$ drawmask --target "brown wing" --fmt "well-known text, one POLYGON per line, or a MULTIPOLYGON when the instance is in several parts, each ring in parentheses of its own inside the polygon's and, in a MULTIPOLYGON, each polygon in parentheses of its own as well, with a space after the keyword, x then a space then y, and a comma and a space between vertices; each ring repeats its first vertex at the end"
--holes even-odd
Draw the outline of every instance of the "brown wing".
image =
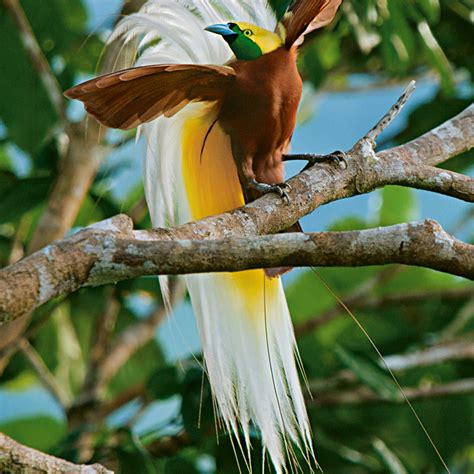
POLYGON ((231 86, 235 77, 235 72, 231 67, 225 66, 203 65, 154 65, 128 69, 105 75, 88 81, 68 90, 64 93, 66 97, 84 102, 86 110, 100 122, 109 127, 127 130, 154 119, 162 115, 171 116, 175 114, 191 101, 219 101, 223 99, 229 86, 231 86))
POLYGON ((303 40, 303 36, 330 23, 333 19, 342 1, 343 0, 295 0, 283 18, 281 22, 286 32, 286 36, 285 43, 286 47, 291 47, 295 44, 300 44, 303 40))

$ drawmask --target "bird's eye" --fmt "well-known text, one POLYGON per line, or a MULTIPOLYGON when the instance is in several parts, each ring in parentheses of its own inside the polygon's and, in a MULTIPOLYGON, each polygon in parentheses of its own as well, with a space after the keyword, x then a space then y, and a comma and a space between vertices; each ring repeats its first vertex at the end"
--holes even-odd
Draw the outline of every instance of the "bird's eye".
POLYGON ((252 36, 253 34, 252 30, 248 29, 247 29, 243 31, 244 35, 248 37, 252 36))

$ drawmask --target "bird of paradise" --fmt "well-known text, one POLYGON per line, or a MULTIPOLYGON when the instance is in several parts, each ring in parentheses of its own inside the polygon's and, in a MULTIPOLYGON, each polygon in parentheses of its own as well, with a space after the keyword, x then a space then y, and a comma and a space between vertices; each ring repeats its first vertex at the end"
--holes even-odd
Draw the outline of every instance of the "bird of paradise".
MULTIPOLYGON (((141 126, 148 142, 144 163, 145 193, 154 226, 171 226, 229 211, 270 192, 285 197, 283 156, 289 148, 303 85, 296 64, 298 48, 306 34, 331 22, 342 0, 294 0, 279 23, 266 1, 149 0, 139 12, 121 20, 110 40, 122 38, 126 44, 138 39, 140 55, 136 67, 99 77, 68 90, 65 96, 83 101, 88 112, 108 127, 126 129, 141 126)), ((297 370, 299 359, 290 315, 279 275, 287 269, 262 270, 185 276, 201 337, 206 369, 220 414, 226 428, 238 438, 241 432, 249 450, 251 422, 259 429, 264 448, 269 455, 277 473, 285 472, 294 455, 292 445, 296 445, 310 464, 314 458, 311 432, 297 370)), ((163 293, 167 293, 167 277, 160 277, 163 293)))

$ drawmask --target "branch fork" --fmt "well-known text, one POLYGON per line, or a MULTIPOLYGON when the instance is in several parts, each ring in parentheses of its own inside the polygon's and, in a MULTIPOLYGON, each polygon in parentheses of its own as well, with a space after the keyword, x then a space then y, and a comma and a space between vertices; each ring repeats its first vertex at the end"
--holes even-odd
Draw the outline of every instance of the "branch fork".
POLYGON ((55 297, 72 292, 83 286, 95 286, 144 275, 229 271, 286 266, 350 266, 398 263, 424 266, 467 278, 474 278, 474 246, 459 241, 445 232, 436 222, 430 221, 352 232, 304 234, 295 233, 271 235, 289 227, 302 217, 323 204, 370 190, 385 184, 408 184, 415 187, 428 188, 447 194, 454 189, 461 190, 465 198, 474 199, 473 179, 465 176, 458 187, 451 184, 456 175, 431 167, 474 146, 474 106, 469 107, 455 118, 408 144, 375 154, 375 140, 395 117, 414 89, 411 83, 399 100, 373 129, 357 143, 349 153, 349 167, 337 171, 327 166, 314 166, 291 179, 289 192, 292 201, 284 205, 277 196, 267 195, 239 209, 174 228, 133 232, 133 222, 125 216, 118 216, 90 227, 67 239, 56 242, 18 263, 0 271, 0 324, 17 318, 55 297), (439 173, 426 182, 404 174, 404 170, 414 171, 425 165, 439 173), (367 162, 367 156, 375 158, 362 172, 357 167, 367 162))

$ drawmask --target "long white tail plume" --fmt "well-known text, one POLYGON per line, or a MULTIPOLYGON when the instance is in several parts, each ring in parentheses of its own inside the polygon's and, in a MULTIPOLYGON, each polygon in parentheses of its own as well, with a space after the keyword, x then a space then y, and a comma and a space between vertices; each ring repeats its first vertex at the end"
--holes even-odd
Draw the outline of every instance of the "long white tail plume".
MULTIPOLYGON (((257 426, 277 473, 286 472, 285 461, 292 456, 292 443, 298 446, 305 456, 312 457, 311 434, 295 362, 296 345, 290 316, 280 279, 267 279, 262 269, 245 272, 186 276, 186 280, 201 337, 206 367, 215 399, 226 428, 237 437, 241 432, 249 449, 251 421, 257 426)), ((160 118, 142 127, 148 145, 143 165, 145 193, 154 226, 171 226, 227 210, 243 204, 243 197, 231 153, 230 140, 217 125, 209 135, 202 156, 202 143, 216 117, 215 104, 190 104, 172 118, 160 118)), ((276 19, 266 1, 150 0, 139 13, 126 17, 117 27, 110 40, 121 37, 127 42, 138 39, 141 53, 136 65, 167 63, 225 64, 232 56, 229 49, 222 40, 205 32, 204 27, 215 23, 235 20, 252 22, 270 30, 276 27, 276 19)), ((166 288, 166 279, 161 277, 162 289, 166 288)))

